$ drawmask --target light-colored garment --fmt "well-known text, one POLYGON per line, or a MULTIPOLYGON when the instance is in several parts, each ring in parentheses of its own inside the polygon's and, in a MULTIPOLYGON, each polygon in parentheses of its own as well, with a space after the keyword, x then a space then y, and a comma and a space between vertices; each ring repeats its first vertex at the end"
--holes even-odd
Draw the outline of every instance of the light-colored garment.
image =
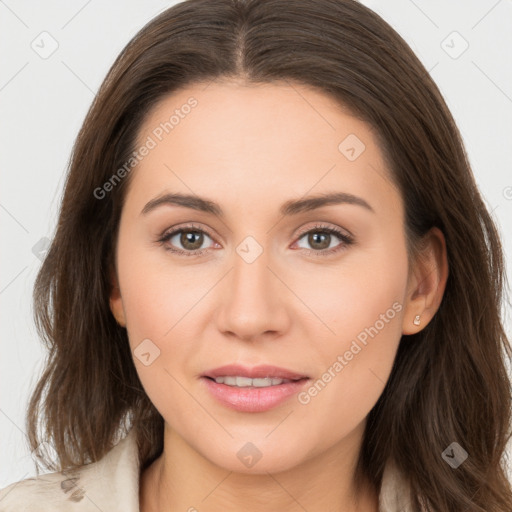
MULTIPOLYGON (((100 460, 73 471, 48 473, 37 478, 28 478, 11 484, 0 491, 0 512, 99 512, 139 512, 139 463, 135 433, 133 428, 125 438, 116 445, 100 460)), ((379 499, 379 512, 411 512, 407 483, 399 472, 388 464, 384 473, 379 499)))

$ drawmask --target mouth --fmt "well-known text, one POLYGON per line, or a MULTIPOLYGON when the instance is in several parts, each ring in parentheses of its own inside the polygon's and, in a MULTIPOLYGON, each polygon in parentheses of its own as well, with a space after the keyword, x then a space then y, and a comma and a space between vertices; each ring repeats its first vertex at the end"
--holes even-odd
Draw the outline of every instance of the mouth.
POLYGON ((281 404, 298 392, 312 379, 308 376, 282 368, 266 365, 250 368, 237 365, 229 365, 205 372, 200 379, 205 385, 211 396, 226 407, 242 412, 264 412, 281 404))

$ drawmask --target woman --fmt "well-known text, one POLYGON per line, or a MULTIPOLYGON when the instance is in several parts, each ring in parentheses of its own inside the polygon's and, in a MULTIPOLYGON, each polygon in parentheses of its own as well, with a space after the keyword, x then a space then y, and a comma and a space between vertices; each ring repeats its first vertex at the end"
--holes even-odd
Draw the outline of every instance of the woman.
POLYGON ((200 510, 488 511, 511 511, 512 497, 502 458, 510 430, 510 383, 504 359, 511 351, 500 317, 504 272, 499 236, 474 181, 456 125, 436 85, 402 38, 373 12, 353 0, 188 0, 165 11, 142 29, 120 54, 102 85, 76 141, 55 236, 35 285, 36 321, 49 347, 50 361, 32 396, 27 421, 32 449, 47 441, 58 453, 56 463, 40 448, 40 459, 53 473, 13 484, 0 492, 0 511, 36 506, 38 510, 200 510))

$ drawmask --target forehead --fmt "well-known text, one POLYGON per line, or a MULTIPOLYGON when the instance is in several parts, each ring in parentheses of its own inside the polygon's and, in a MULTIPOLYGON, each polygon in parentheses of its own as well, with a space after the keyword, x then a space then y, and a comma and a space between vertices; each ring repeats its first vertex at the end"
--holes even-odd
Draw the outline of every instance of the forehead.
POLYGON ((165 97, 150 112, 139 130, 137 148, 147 145, 150 149, 136 166, 131 186, 137 194, 145 196, 175 189, 234 202, 241 206, 256 208, 276 200, 336 190, 364 196, 382 210, 401 202, 398 192, 391 182, 371 126, 351 115, 345 107, 319 91, 304 85, 287 83, 248 85, 232 81, 192 84, 165 97))

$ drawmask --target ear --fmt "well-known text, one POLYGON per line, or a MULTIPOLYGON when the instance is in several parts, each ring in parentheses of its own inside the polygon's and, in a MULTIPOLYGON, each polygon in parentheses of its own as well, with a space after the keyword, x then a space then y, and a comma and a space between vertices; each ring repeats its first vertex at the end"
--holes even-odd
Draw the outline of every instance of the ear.
POLYGON ((444 293, 449 271, 448 267, 445 237, 440 229, 434 227, 425 235, 409 275, 402 328, 402 333, 407 335, 419 332, 430 322, 440 306, 444 293))
POLYGON ((124 309, 118 280, 117 275, 115 269, 111 269, 110 273, 111 281, 111 289, 109 301, 111 311, 117 322, 117 323, 123 327, 126 327, 126 322, 124 309))

